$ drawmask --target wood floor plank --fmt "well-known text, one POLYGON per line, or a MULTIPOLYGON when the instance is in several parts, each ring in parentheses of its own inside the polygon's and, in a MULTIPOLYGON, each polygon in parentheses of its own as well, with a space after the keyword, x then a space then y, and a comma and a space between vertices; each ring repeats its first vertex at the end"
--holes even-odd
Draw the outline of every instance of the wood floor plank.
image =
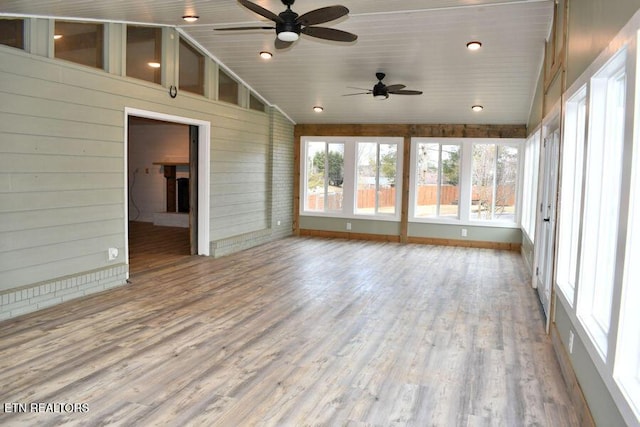
POLYGON ((529 286, 521 257, 516 253, 497 250, 313 238, 287 238, 220 259, 199 257, 140 254, 129 285, 0 323, 0 402, 66 402, 87 404, 88 412, 0 412, 1 425, 234 425, 278 426, 335 425, 372 426, 458 426, 579 425, 544 325, 534 291, 529 286))

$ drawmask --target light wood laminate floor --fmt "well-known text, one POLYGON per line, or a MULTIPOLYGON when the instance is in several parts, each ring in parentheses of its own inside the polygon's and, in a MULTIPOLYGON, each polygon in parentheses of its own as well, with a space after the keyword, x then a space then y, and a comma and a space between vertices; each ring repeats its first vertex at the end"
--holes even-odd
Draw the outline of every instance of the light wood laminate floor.
POLYGON ((549 338, 544 332, 540 309, 518 253, 495 250, 290 237, 220 259, 194 257, 132 276, 132 284, 0 324, 0 403, 84 403, 89 411, 70 413, 0 413, 0 425, 52 425, 337 426, 578 426, 549 338))

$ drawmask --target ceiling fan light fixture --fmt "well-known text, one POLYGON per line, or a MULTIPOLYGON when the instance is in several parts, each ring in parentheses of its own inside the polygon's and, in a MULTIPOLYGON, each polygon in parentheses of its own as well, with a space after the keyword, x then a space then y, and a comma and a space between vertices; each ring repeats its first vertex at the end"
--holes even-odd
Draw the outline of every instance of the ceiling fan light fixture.
POLYGON ((261 51, 259 54, 261 58, 267 60, 271 59, 273 55, 271 52, 265 51, 261 51))
POLYGON ((313 109, 314 112, 319 113, 324 111, 322 110, 324 110, 322 106, 314 106, 313 109))
POLYGON ((484 107, 481 105, 474 105, 471 107, 472 111, 477 112, 478 112, 482 111, 484 107))
POLYGON ((466 46, 469 50, 474 51, 478 50, 482 47, 482 43, 479 41, 471 41, 467 43, 466 46))
POLYGON ((382 94, 375 94, 373 97, 378 100, 384 100, 388 98, 388 95, 382 94))
POLYGON ((291 31, 282 31, 277 34, 277 38, 285 42, 294 42, 298 40, 299 36, 300 35, 295 32, 291 31))
POLYGON ((185 22, 190 23, 192 23, 198 21, 199 17, 200 16, 194 15, 186 15, 182 16, 182 18, 185 22))

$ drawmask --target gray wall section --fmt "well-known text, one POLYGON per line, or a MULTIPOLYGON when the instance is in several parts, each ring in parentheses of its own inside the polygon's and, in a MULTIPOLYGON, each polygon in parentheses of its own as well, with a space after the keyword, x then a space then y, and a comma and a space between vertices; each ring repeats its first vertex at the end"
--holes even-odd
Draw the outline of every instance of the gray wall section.
MULTIPOLYGON (((263 113, 181 92, 175 100, 169 96, 165 87, 107 73, 103 71, 31 54, 0 45, 0 233, 0 294, 7 294, 56 279, 80 277, 85 273, 124 265, 125 232, 124 205, 125 191, 124 128, 126 107, 211 122, 211 198, 210 231, 212 244, 234 237, 235 245, 227 245, 229 252, 291 234, 292 211, 293 127, 275 108, 263 113), (271 229, 272 211, 275 205, 282 225, 276 233, 271 229), (120 249, 116 261, 107 261, 107 250, 111 246, 120 249), (258 240, 252 239, 251 233, 261 234, 258 240)), ((2 299, 5 316, 10 297, 2 299)), ((120 268, 120 283, 124 281, 120 268)))
MULTIPOLYGON (((577 378, 585 397, 594 420, 597 426, 625 426, 627 425, 618 409, 601 377, 597 371, 584 344, 579 335, 574 333, 573 351, 571 354, 567 351, 577 378)), ((572 323, 562 303, 557 299, 555 314, 555 321, 562 342, 565 348, 568 349, 569 332, 572 328, 572 323)))
POLYGON ((412 237, 418 237, 461 240, 480 241, 504 243, 521 243, 522 239, 522 233, 520 229, 516 228, 490 226, 459 225, 443 224, 413 223, 409 223, 408 235, 412 237), (467 234, 466 238, 461 236, 461 229, 467 229, 467 234))
MULTIPOLYGON (((616 35, 640 7, 640 0, 571 0, 569 4, 566 74, 566 88, 570 87, 607 46, 616 35)), ((622 426, 626 425, 621 414, 596 368, 579 336, 575 333, 573 352, 570 356, 573 367, 592 414, 597 425, 610 426, 622 426)), ((562 304, 558 299, 555 305, 554 321, 560 333, 563 344, 567 348, 569 329, 576 329, 562 304)), ((536 113, 542 109, 542 74, 538 83, 528 127, 530 133, 543 119, 536 113)), ((561 97, 557 89, 547 100, 547 105, 551 106, 561 97)), ((525 251, 531 245, 525 235, 523 239, 522 252, 526 259, 525 251)))
POLYGON ((576 80, 606 47, 620 30, 640 7, 640 0, 571 0, 569 7, 568 21, 567 80, 567 88, 571 86, 576 80))

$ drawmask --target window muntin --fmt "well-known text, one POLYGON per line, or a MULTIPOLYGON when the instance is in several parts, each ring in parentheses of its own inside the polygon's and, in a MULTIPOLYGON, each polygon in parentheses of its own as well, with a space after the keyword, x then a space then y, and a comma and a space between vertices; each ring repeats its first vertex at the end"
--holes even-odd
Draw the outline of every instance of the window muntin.
POLYGON ((184 39, 180 37, 179 48, 179 88, 187 92, 204 95, 204 68, 205 60, 204 55, 194 48, 184 39))
POLYGON ((573 305, 576 282, 576 276, 578 261, 578 247, 580 227, 580 215, 582 196, 582 184, 586 121, 586 86, 567 101, 565 118, 560 187, 560 206, 558 228, 558 238, 556 282, 560 290, 571 306, 573 305))
POLYGON ((537 193, 538 185, 540 138, 540 131, 537 131, 528 138, 525 144, 525 153, 523 177, 522 217, 521 221, 522 227, 531 242, 535 243, 537 193))
POLYGON ((162 32, 160 28, 128 25, 127 30, 126 65, 126 75, 132 77, 161 85, 161 68, 152 66, 149 64, 162 64, 162 32))
POLYGON ((104 28, 103 24, 97 23, 88 23, 74 22, 56 21, 54 33, 54 48, 55 58, 61 59, 96 68, 103 69, 104 59, 104 28))
POLYGON ((239 94, 238 96, 239 87, 238 83, 233 79, 226 73, 221 69, 219 69, 218 80, 218 100, 234 104, 238 104, 239 100, 239 94))
POLYGON ((470 209, 470 218, 474 220, 515 222, 516 216, 517 183, 518 171, 518 151, 517 147, 499 144, 474 143, 472 151, 472 169, 471 173, 472 187, 472 193, 470 209))
POLYGON ((396 185, 398 179, 398 144, 394 143, 366 142, 357 142, 357 178, 356 207, 355 214, 372 215, 378 214, 385 215, 396 215, 397 198, 396 185))
POLYGON ((344 143, 330 143, 323 141, 307 141, 306 146, 306 162, 304 210, 310 212, 343 212, 344 161, 344 143))
POLYGON ((590 128, 586 157, 584 205, 577 310, 578 317, 583 324, 603 360, 605 360, 608 352, 608 337, 610 325, 615 267, 620 195, 622 157, 624 136, 626 76, 625 72, 626 50, 618 54, 599 72, 591 79, 590 128))
POLYGON ((414 217, 419 218, 440 217, 459 218, 460 182, 460 164, 461 148, 460 144, 451 144, 436 142, 418 142, 415 148, 416 164, 414 194, 413 201, 414 217))
POLYGON ((0 19, 0 44, 20 49, 24 49, 24 19, 0 19))

